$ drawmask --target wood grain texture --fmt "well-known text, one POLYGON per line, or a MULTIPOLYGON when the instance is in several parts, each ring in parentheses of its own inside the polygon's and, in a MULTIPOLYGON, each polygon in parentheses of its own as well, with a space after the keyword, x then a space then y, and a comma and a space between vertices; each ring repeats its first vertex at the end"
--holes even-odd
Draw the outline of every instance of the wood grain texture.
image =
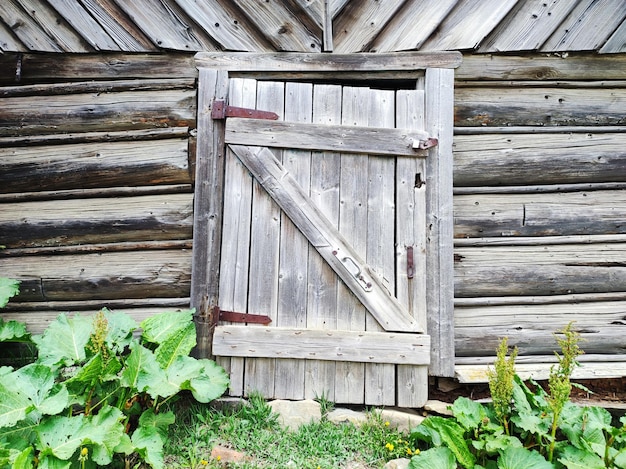
POLYGON ((624 112, 626 105, 626 88, 597 88, 581 89, 513 87, 499 90, 496 96, 492 89, 460 87, 456 91, 455 126, 506 126, 510 125, 539 126, 562 125, 622 125, 626 122, 624 112))
POLYGON ((565 57, 541 55, 520 55, 506 56, 489 54, 481 55, 464 55, 462 63, 456 71, 456 80, 462 81, 467 80, 606 80, 626 80, 626 57, 620 55, 600 56, 593 54, 579 54, 565 57))
MULTIPOLYGON (((158 54, 136 54, 110 53, 112 54, 80 55, 23 54, 20 78, 20 84, 38 83, 54 81, 76 81, 116 79, 130 78, 135 79, 150 79, 178 77, 197 78, 199 72, 194 65, 193 55, 180 53, 158 54)), ((0 58, 0 83, 7 84, 16 84, 16 56, 11 54, 3 54, 0 58)))
POLYGON ((7 136, 45 133, 72 132, 79 128, 84 131, 125 130, 151 128, 167 126, 195 126, 196 114, 196 90, 160 90, 158 91, 109 93, 99 94, 79 94, 59 96, 49 96, 0 98, 0 136, 7 136))
MULTIPOLYGON (((278 281, 278 302, 276 327, 302 328, 306 327, 308 284, 308 264, 309 256, 308 252, 309 242, 293 223, 286 214, 281 213, 280 258, 278 281)), ((294 400, 305 398, 305 362, 297 360, 280 360, 276 362, 275 395, 294 400)), ((312 120, 313 102, 313 85, 309 83, 285 83, 285 120, 310 124, 312 120)), ((302 187, 309 187, 311 177, 311 152, 288 149, 283 152, 283 165, 294 177, 295 181, 302 187)))
POLYGON ((364 332, 336 330, 295 329, 276 327, 271 327, 217 326, 215 333, 219 339, 216 343, 215 350, 217 354, 246 357, 264 357, 282 359, 296 358, 301 359, 330 360, 340 362, 385 363, 399 363, 415 365, 424 365, 428 363, 430 342, 428 336, 421 334, 391 334, 376 332, 364 332))
MULTIPOLYGON (((426 210, 425 161, 420 159, 397 158, 396 166, 396 294, 399 301, 406 306, 408 310, 423 328, 427 328, 426 290, 427 286, 426 257, 426 210), (408 270, 408 248, 413 248, 413 262, 415 270, 411 279, 408 270)), ((423 406, 428 397, 428 367, 409 366, 397 365, 397 406, 418 408, 423 406)), ((398 90, 396 94, 396 122, 399 127, 423 129, 425 122, 425 103, 424 90, 398 90)))
POLYGON ((596 243, 586 245, 566 244, 568 245, 502 246, 455 248, 455 255, 458 260, 455 264, 455 298, 488 296, 495 297, 510 296, 557 295, 581 293, 623 292, 626 279, 626 266, 623 261, 624 257, 624 245, 620 243, 596 243))
POLYGON ((405 1, 403 5, 390 19, 386 25, 373 41, 370 48, 371 52, 387 52, 411 50, 419 50, 423 44, 431 35, 458 2, 458 0, 441 0, 437 2, 428 2, 417 0, 405 1))
POLYGON ((160 196, 149 196, 106 199, 90 199, 88 203, 81 199, 10 203, 3 204, 0 213, 0 237, 5 245, 10 248, 66 245, 145 240, 190 239, 192 235, 192 194, 169 194, 160 196))
POLYGON ((241 145, 263 146, 309 150, 372 154, 377 155, 404 156, 426 156, 426 151, 413 148, 414 144, 429 137, 427 133, 420 130, 392 129, 378 128, 374 126, 334 126, 310 124, 299 124, 295 123, 243 118, 228 118, 226 125, 226 142, 241 145))
MULTIPOLYGON (((119 51, 120 47, 95 18, 86 10, 80 2, 76 2, 64 0, 49 0, 49 2, 63 19, 73 28, 73 31, 80 31, 82 40, 87 43, 94 49, 98 51, 119 51)), ((57 17, 55 22, 55 26, 64 25, 64 22, 57 17)), ((39 2, 39 8, 41 8, 41 2, 39 2)), ((62 37, 68 33, 66 33, 60 36, 62 37)), ((84 53, 84 50, 79 51, 84 53)))
POLYGON ((463 50, 476 48, 491 31, 505 16, 514 6, 518 2, 515 0, 485 0, 481 1, 460 1, 452 11, 443 21, 432 36, 422 46, 422 50, 445 50, 454 49, 463 50))
MULTIPOLYGON (((200 77, 198 91, 198 116, 199 128, 197 140, 196 169, 194 195, 193 250, 194 254, 193 259, 190 292, 191 306, 197 310, 196 319, 204 330, 210 319, 209 314, 210 308, 218 305, 219 297, 219 283, 221 228, 223 217, 223 188, 224 168, 223 123, 211 120, 211 106, 215 99, 223 100, 227 98, 228 88, 228 76, 224 72, 203 69, 199 71, 200 77)), ((198 356, 210 357, 212 337, 208 333, 200 335, 197 350, 198 356)))
POLYGON ((429 67, 455 68, 460 65, 462 58, 461 54, 457 52, 406 52, 391 54, 380 54, 358 53, 353 54, 289 53, 269 53, 265 54, 247 53, 234 54, 225 53, 198 52, 195 57, 199 66, 226 68, 232 71, 243 72, 263 71, 268 72, 345 72, 356 71, 360 72, 398 71, 410 71, 423 70, 429 67))
POLYGON ((335 52, 340 53, 360 52, 365 51, 380 31, 393 17, 405 1, 401 0, 390 0, 392 1, 380 2, 363 1, 359 2, 349 2, 337 17, 334 22, 334 34, 333 43, 335 52))
MULTIPOLYGON (((246 312, 247 308, 248 277, 250 261, 250 234, 252 203, 252 177, 233 152, 227 148, 225 152, 224 201, 219 279, 219 304, 224 310, 246 312)), ((229 80, 229 101, 231 105, 252 108, 256 107, 256 80, 238 78, 229 80)), ((217 357, 218 362, 229 372, 230 378, 229 394, 235 396, 244 396, 244 358, 217 357)))
POLYGON ((455 237, 544 236, 625 234, 624 217, 626 213, 626 189, 625 190, 603 191, 521 194, 492 194, 458 195, 454 196, 455 224, 455 237))
POLYGON ((519 2, 511 13, 491 32, 490 36, 478 50, 482 52, 537 50, 542 46, 559 25, 563 19, 574 7, 575 3, 559 0, 533 0, 524 2, 519 2))
MULTIPOLYGON (((248 313, 267 315, 275 322, 277 318, 279 277, 281 213, 280 207, 261 184, 262 180, 252 172, 255 177, 252 187, 252 220, 250 236, 250 264, 248 278, 248 313)), ((255 391, 268 396, 274 395, 276 360, 268 358, 250 358, 245 361, 245 394, 255 391)), ((275 112, 280 119, 284 119, 285 99, 285 83, 279 82, 257 82, 256 108, 275 112)), ((282 161, 283 157, 281 150, 273 153, 266 149, 272 158, 282 161)))
POLYGON ((569 50, 574 44, 577 50, 594 50, 602 46, 611 34, 622 22, 626 17, 626 4, 619 0, 601 0, 597 1, 581 0, 540 49, 545 52, 564 51, 569 50))
MULTIPOLYGON (((309 285, 307 299, 307 328, 323 330, 337 328, 338 316, 341 314, 337 307, 339 285, 340 281, 332 269, 312 246, 308 247, 308 271, 309 285)), ((332 152, 317 152, 312 154, 311 163, 310 198, 334 227, 338 228, 340 204, 340 155, 332 152)), ((310 399, 323 395, 335 402, 335 363, 328 361, 307 360, 305 376, 305 397, 310 399)), ((318 84, 313 88, 313 122, 317 124, 334 125, 341 123, 341 107, 336 104, 342 100, 342 86, 318 84)))
POLYGON ((454 371, 454 332, 453 311, 454 285, 453 247, 452 243, 453 233, 453 156, 452 152, 453 134, 452 126, 454 102, 454 71, 449 69, 427 69, 424 84, 425 94, 425 130, 439 139, 439 144, 429 150, 429 155, 426 161, 426 213, 427 239, 426 269, 429 273, 427 280, 427 305, 428 325, 427 332, 431 337, 432 349, 431 363, 429 373, 438 376, 452 376, 454 371))
POLYGON ((49 36, 35 20, 22 9, 17 0, 8 0, 0 4, 0 16, 2 17, 4 24, 8 25, 11 31, 29 50, 40 52, 62 52, 62 49, 53 38, 49 36))
POLYGON ((626 176, 626 135, 619 133, 584 132, 586 133, 540 134, 456 135, 454 139, 454 187, 467 186, 494 186, 617 182, 623 181, 626 176))
POLYGON ((171 251, 147 251, 106 253, 73 255, 10 257, 0 259, 0 268, 5 276, 21 280, 21 291, 14 301, 54 301, 135 298, 145 298, 184 297, 189 295, 191 267, 191 251, 173 250, 171 251))
POLYGON ((239 0, 237 4, 242 14, 246 16, 275 48, 280 51, 294 51, 317 52, 321 51, 321 28, 317 28, 313 22, 307 22, 306 17, 298 16, 288 8, 286 8, 285 2, 276 0, 267 0, 260 2, 253 0, 239 0))
POLYGON ((15 192, 60 190, 139 185, 176 184, 191 183, 188 159, 188 141, 185 137, 173 139, 72 144, 49 146, 27 146, 0 148, 0 192, 15 192))

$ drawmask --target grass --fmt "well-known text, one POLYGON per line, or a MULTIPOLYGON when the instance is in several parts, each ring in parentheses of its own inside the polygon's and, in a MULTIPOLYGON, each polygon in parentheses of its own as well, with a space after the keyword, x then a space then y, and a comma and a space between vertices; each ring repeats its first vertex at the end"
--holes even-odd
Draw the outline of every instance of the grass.
POLYGON ((176 406, 177 422, 172 428, 166 448, 166 467, 171 468, 213 468, 224 467, 220 461, 212 460, 210 456, 213 446, 219 445, 237 450, 247 456, 246 462, 232 463, 227 467, 246 469, 261 468, 295 468, 304 469, 357 468, 366 469, 383 467, 388 460, 406 455, 406 442, 403 434, 392 428, 375 412, 369 411, 367 422, 360 426, 333 423, 326 418, 326 413, 332 409, 332 404, 323 398, 319 399, 323 415, 321 421, 304 425, 296 431, 290 431, 279 426, 277 415, 273 413, 263 398, 257 395, 251 395, 247 405, 219 410, 211 406, 188 403, 176 406))

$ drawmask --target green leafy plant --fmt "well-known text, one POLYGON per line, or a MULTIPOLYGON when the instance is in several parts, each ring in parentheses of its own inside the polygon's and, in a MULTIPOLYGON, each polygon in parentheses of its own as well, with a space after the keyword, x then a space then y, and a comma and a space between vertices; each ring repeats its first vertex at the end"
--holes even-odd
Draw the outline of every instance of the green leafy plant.
POLYGON ((577 406, 569 400, 573 384, 570 379, 581 351, 578 346, 581 337, 568 324, 556 338, 562 354, 556 354, 557 362, 551 369, 546 390, 534 381, 524 382, 514 373, 514 360, 516 349, 507 360, 507 339, 502 340, 498 349, 495 370, 489 374, 493 403, 481 404, 463 397, 458 398, 452 406, 453 418, 430 416, 411 432, 409 440, 422 451, 412 458, 409 467, 413 469, 434 468, 443 469, 470 468, 481 469, 601 469, 626 469, 626 417, 622 417, 619 427, 613 427, 610 413, 602 408, 577 406))
POLYGON ((197 341, 192 311, 162 313, 144 320, 139 335, 136 323, 126 314, 112 312, 105 309, 92 317, 60 315, 41 335, 31 337, 38 351, 37 361, 20 368, 0 367, 0 467, 23 468, 86 468, 119 463, 128 468, 135 461, 143 461, 155 468, 163 468, 163 450, 168 428, 175 420, 172 411, 162 411, 164 403, 173 401, 184 391, 189 391, 198 402, 208 402, 222 395, 228 384, 227 374, 214 361, 188 356, 197 341))
POLYGON ((4 277, 0 277, 0 308, 4 308, 10 299, 11 298, 19 293, 19 286, 20 282, 16 280, 4 277))

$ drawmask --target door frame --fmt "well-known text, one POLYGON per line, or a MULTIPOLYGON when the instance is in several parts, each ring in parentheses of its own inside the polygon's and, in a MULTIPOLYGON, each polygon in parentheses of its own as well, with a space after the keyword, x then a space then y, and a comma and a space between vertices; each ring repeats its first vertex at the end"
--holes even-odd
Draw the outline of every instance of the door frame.
POLYGON ((198 337, 197 355, 211 356, 213 314, 219 303, 219 278, 224 179, 224 143, 225 121, 211 118, 212 104, 217 101, 227 101, 229 77, 234 76, 268 79, 322 79, 357 80, 364 83, 376 80, 406 80, 424 77, 425 104, 425 131, 439 143, 427 150, 425 183, 427 188, 426 204, 427 248, 426 259, 427 281, 427 333, 431 339, 431 352, 429 373, 434 376, 454 376, 454 301, 452 185, 453 94, 454 69, 460 65, 463 56, 457 52, 408 52, 377 54, 273 53, 238 53, 203 52, 196 54, 196 64, 199 69, 196 166, 194 197, 194 218, 192 272, 190 306, 195 308, 198 337))

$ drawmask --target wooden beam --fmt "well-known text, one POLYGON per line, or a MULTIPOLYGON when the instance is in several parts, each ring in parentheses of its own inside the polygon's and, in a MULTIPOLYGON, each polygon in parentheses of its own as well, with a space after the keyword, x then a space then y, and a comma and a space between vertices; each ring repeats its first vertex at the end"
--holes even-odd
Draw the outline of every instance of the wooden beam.
MULTIPOLYGON (((574 369, 572 375, 572 379, 576 380, 585 379, 596 379, 619 378, 626 376, 626 361, 619 362, 611 361, 605 362, 581 363, 581 366, 574 369)), ((493 366, 487 365, 455 365, 455 377, 463 384, 475 384, 488 382, 488 370, 493 368, 493 366)), ((539 380, 548 380, 550 369, 554 364, 549 363, 538 363, 530 364, 515 364, 515 372, 524 380, 530 379, 539 380)))
POLYGON ((422 334, 397 334, 377 332, 257 327, 251 328, 243 326, 217 326, 215 332, 214 354, 220 356, 225 356, 304 359, 375 363, 387 363, 411 365, 427 365, 429 361, 430 337, 422 334))
POLYGON ((198 67, 206 67, 226 69, 230 71, 247 72, 263 71, 268 72, 329 72, 338 73, 354 71, 365 72, 373 72, 382 70, 407 71, 423 70, 430 67, 439 68, 456 68, 461 64, 462 56, 457 52, 405 52, 385 54, 357 53, 353 54, 295 53, 288 52, 266 53, 262 54, 256 53, 200 52, 195 55, 198 67))
POLYGON ((196 318, 198 342, 196 354, 201 357, 211 357, 211 348, 212 336, 210 312, 214 306, 218 306, 220 258, 223 210, 224 153, 223 133, 225 128, 222 122, 211 119, 211 108, 215 100, 226 100, 228 93, 228 74, 224 71, 200 69, 198 96, 198 129, 194 202, 193 249, 191 284, 191 306, 196 309, 196 318))
POLYGON ((427 303, 428 333, 432 338, 430 374, 436 376, 454 376, 454 299, 453 208, 453 155, 452 151, 453 133, 454 70, 440 69, 427 69, 425 77, 425 130, 431 135, 439 140, 439 144, 429 150, 429 155, 426 159, 426 187, 430 188, 427 192, 426 200, 427 252, 426 264, 427 276, 427 303))
POLYGON ((275 147, 319 151, 329 151, 349 153, 358 153, 395 156, 427 156, 427 151, 413 148, 414 144, 428 139, 428 135, 425 131, 369 127, 351 126, 304 124, 280 121, 271 121, 259 119, 235 118, 227 118, 226 125, 226 142, 230 144, 275 147))

